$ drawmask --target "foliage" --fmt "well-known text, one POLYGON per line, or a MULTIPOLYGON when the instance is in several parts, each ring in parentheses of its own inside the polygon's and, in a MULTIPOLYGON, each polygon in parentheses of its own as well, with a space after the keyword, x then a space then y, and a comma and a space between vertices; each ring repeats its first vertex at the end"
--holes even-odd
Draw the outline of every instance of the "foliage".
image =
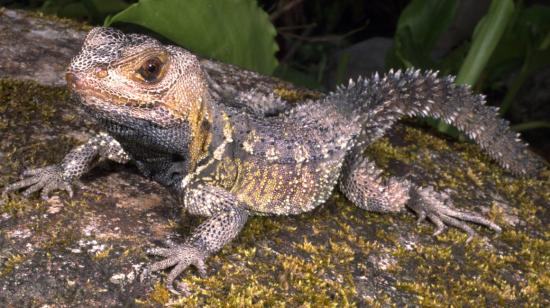
POLYGON ((516 13, 514 24, 508 28, 498 47, 499 52, 493 54, 489 67, 491 67, 493 74, 490 78, 499 80, 500 70, 506 69, 518 71, 512 82, 508 91, 502 103, 501 110, 503 114, 507 112, 511 106, 517 93, 529 76, 546 66, 550 65, 550 7, 535 5, 521 10, 516 13))
MULTIPOLYGON (((468 83, 479 89, 494 88, 504 83, 511 76, 515 76, 502 103, 501 113, 508 111, 518 91, 529 75, 545 65, 550 64, 550 8, 537 5, 525 8, 520 0, 515 6, 513 0, 493 0, 487 13, 478 23, 470 41, 464 42, 452 50, 443 59, 434 59, 432 53, 437 42, 456 16, 458 0, 413 0, 400 16, 394 40, 394 47, 388 55, 386 61, 389 67, 406 67, 435 68, 445 73, 458 74, 457 83, 468 83)), ((548 126, 546 122, 537 122, 537 125, 525 123, 518 128, 532 128, 548 126)), ((445 125, 438 124, 440 131, 454 133, 445 125)))
POLYGON ((271 23, 267 14, 260 8, 255 0, 142 0, 138 1, 134 0, 45 0, 40 9, 45 13, 87 21, 92 24, 102 24, 106 26, 128 24, 140 26, 156 34, 205 57, 212 58, 266 74, 272 74, 278 64, 275 53, 278 49, 275 39, 276 31, 271 23))
POLYGON ((142 0, 105 21, 106 27, 121 22, 137 24, 153 31, 180 45, 190 49, 199 54, 234 64, 266 74, 271 74, 277 65, 277 61, 274 55, 278 48, 274 40, 276 32, 267 15, 253 0, 189 0, 185 1, 175 0, 142 0))
POLYGON ((399 19, 396 32, 394 38, 394 47, 390 54, 390 66, 427 68, 433 67, 435 61, 432 59, 431 52, 442 35, 447 29, 453 20, 458 4, 458 0, 414 0, 404 10, 399 19))
POLYGON ((512 17, 514 10, 514 4, 512 0, 501 0, 497 1, 493 1, 486 16, 480 20, 473 35, 472 44, 457 76, 456 82, 460 84, 475 84, 479 78, 483 69, 485 68, 491 55, 494 53, 495 49, 512 17))

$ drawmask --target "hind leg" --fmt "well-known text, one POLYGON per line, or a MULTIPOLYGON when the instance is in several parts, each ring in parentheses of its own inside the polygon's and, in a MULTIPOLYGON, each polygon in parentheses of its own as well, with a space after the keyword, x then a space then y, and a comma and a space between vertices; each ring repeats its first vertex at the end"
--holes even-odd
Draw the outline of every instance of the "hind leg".
POLYGON ((369 211, 378 212, 402 212, 408 208, 417 214, 419 222, 428 219, 437 227, 434 235, 440 234, 445 229, 446 225, 453 226, 466 232, 469 236, 467 241, 471 240, 476 232, 466 223, 470 222, 485 226, 497 232, 502 231, 499 226, 479 214, 459 210, 453 207, 452 201, 446 193, 438 192, 431 187, 419 187, 407 181, 393 177, 385 179, 382 175, 382 171, 372 162, 364 158, 357 162, 348 164, 344 169, 343 175, 340 181, 340 189, 349 200, 359 207, 369 211))

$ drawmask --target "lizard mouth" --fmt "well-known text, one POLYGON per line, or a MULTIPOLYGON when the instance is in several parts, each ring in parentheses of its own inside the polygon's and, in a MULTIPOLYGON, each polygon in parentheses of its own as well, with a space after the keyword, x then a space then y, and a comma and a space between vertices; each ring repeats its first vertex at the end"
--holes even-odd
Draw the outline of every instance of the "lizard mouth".
POLYGON ((65 76, 67 84, 68 89, 71 94, 82 99, 78 100, 84 104, 88 106, 88 100, 91 98, 96 98, 100 101, 106 101, 104 102, 111 101, 113 98, 107 99, 106 95, 102 94, 101 90, 95 89, 87 84, 84 79, 80 78, 77 74, 70 71, 68 71, 65 76))
POLYGON ((155 121, 155 116, 150 116, 162 112, 155 103, 148 104, 144 104, 138 101, 120 98, 115 95, 105 92, 87 82, 85 78, 79 77, 77 73, 69 71, 66 74, 67 85, 70 93, 75 99, 78 102, 84 106, 86 111, 94 117, 109 121, 112 124, 116 123, 121 128, 132 130, 138 130, 147 122, 155 126, 166 129, 175 126, 181 122, 178 118, 164 116, 162 121, 155 121), (141 122, 141 126, 136 124, 141 122))
POLYGON ((113 106, 117 105, 121 107, 128 107, 150 109, 154 107, 153 104, 145 104, 138 100, 127 98, 123 99, 112 94, 107 93, 99 88, 91 85, 83 78, 79 77, 76 73, 69 71, 66 74, 67 85, 70 92, 82 98, 81 101, 84 104, 89 104, 90 98, 94 98, 94 102, 98 101, 103 102, 107 105, 113 106))

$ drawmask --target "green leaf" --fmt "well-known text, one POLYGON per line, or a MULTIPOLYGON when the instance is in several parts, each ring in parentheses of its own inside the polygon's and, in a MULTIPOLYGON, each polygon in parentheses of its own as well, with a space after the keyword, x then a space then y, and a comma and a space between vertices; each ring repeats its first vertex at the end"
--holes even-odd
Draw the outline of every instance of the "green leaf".
POLYGON ((105 21, 106 26, 121 22, 136 24, 151 30, 178 44, 200 55, 230 63, 266 74, 271 74, 277 66, 277 61, 274 55, 278 48, 274 39, 276 32, 267 15, 257 4, 254 0, 142 0, 105 21))
POLYGON ((542 121, 534 121, 530 122, 526 122, 511 126, 514 131, 522 131, 534 129, 546 128, 550 128, 550 122, 542 121))
POLYGON ((437 43, 442 34, 448 29, 454 18, 458 5, 458 0, 414 0, 404 9, 399 19, 395 36, 394 47, 387 58, 387 63, 391 66, 412 66, 424 68, 434 66, 433 60, 431 58, 431 52, 437 43), (399 59, 400 63, 395 63, 395 59, 399 59))
POLYGON ((400 30, 409 27, 414 43, 426 50, 431 50, 435 45, 441 36, 447 29, 453 20, 455 15, 458 4, 457 0, 414 0, 405 8, 400 17, 398 22, 397 29, 400 30))
POLYGON ((467 84, 474 85, 480 77, 481 73, 487 64, 514 13, 514 4, 512 0, 493 0, 487 14, 478 24, 474 33, 472 45, 464 62, 457 76, 456 82, 460 84, 467 84))

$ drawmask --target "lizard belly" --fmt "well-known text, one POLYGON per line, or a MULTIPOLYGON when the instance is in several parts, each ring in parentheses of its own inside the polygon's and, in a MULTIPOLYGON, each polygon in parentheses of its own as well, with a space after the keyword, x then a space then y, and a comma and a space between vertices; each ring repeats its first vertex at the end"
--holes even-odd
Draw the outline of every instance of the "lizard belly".
POLYGON ((265 214, 297 214, 311 210, 328 199, 338 179, 342 162, 341 158, 311 163, 294 164, 268 163, 258 158, 249 158, 244 161, 234 161, 236 171, 231 187, 227 189, 252 211, 265 214))

